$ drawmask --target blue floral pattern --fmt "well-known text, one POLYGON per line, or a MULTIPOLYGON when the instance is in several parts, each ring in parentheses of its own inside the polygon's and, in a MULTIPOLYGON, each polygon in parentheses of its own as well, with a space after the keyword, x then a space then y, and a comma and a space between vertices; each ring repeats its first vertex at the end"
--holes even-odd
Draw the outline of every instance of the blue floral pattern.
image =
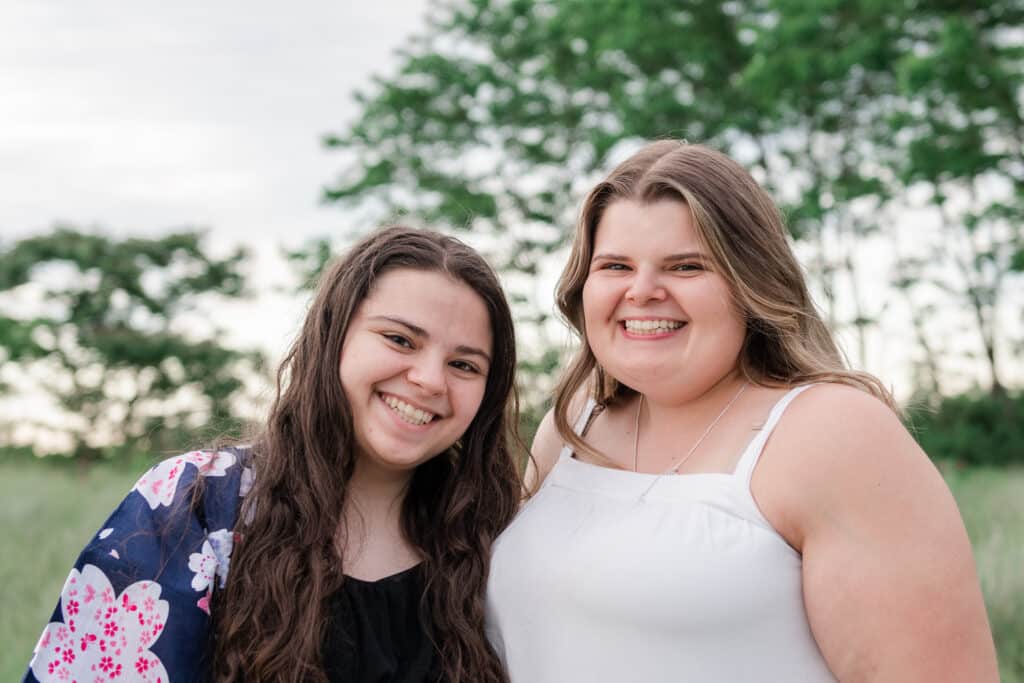
POLYGON ((205 656, 209 631, 209 608, 215 587, 223 587, 235 538, 233 533, 240 501, 251 485, 251 472, 245 467, 243 450, 229 449, 218 451, 195 451, 163 461, 144 474, 78 558, 66 582, 50 623, 44 628, 23 681, 81 682, 142 681, 150 682, 199 681, 207 678, 205 656), (202 499, 193 500, 194 485, 199 477, 204 477, 202 499))

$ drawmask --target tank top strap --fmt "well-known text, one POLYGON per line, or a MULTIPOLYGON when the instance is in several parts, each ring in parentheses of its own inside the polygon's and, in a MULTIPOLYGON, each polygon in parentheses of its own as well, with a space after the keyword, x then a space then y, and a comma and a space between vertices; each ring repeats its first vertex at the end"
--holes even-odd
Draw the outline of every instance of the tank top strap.
POLYGON ((795 387, 782 396, 771 409, 763 425, 744 451, 737 464, 734 474, 741 477, 749 483, 756 465, 760 458, 767 441, 789 404, 798 396, 815 384, 807 384, 795 387))
MULTIPOLYGON (((573 431, 576 435, 581 436, 589 421, 592 413, 596 406, 596 402, 592 397, 588 397, 587 401, 581 413, 573 427, 573 431)), ((567 458, 571 456, 573 450, 571 444, 565 443, 559 455, 559 460, 567 458)))

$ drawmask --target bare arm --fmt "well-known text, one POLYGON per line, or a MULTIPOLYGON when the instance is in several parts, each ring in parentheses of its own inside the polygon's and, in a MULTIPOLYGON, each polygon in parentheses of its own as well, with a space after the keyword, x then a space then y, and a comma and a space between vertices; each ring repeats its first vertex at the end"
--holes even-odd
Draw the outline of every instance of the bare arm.
POLYGON ((562 447, 562 440, 555 426, 553 410, 549 410, 542 420, 534 437, 531 449, 532 458, 528 462, 524 480, 526 488, 529 493, 534 493, 554 466, 562 447))
MULTIPOLYGON (((534 438, 531 450, 532 459, 528 462, 524 479, 527 491, 531 494, 541 485, 556 463, 562 448, 565 444, 555 425, 553 408, 546 413, 539 426, 534 438)), ((569 424, 575 423, 579 418, 587 402, 588 389, 583 388, 574 395, 570 401, 568 412, 569 424)))
POLYGON ((888 408, 863 392, 847 387, 827 385, 813 389, 796 401, 770 442, 752 488, 767 516, 794 547, 802 552, 805 602, 814 635, 830 667, 840 680, 912 682, 999 681, 995 653, 969 541, 953 497, 935 468, 888 408))

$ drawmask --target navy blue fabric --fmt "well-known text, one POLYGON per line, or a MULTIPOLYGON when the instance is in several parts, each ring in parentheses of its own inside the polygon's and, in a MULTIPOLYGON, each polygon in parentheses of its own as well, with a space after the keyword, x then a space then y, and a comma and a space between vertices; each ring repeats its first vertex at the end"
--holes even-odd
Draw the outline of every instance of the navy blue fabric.
POLYGON ((171 458, 151 468, 132 489, 79 556, 61 594, 61 599, 35 650, 24 681, 201 681, 207 677, 205 658, 209 632, 209 604, 215 585, 221 586, 227 574, 239 504, 251 478, 244 462, 244 451, 231 449, 218 452, 198 451, 171 458), (203 495, 193 501, 196 478, 203 477, 203 495))

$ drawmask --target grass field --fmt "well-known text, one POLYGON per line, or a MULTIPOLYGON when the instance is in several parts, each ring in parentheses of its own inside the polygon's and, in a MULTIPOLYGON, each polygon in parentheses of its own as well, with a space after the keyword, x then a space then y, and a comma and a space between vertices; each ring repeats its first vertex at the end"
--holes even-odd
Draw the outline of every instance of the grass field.
MULTIPOLYGON (((4 531, 0 546, 0 603, 3 607, 3 618, 0 622, 0 681, 19 680, 41 630, 51 614, 68 571, 78 552, 141 473, 101 466, 86 470, 21 462, 0 462, 0 519, 4 531)), ((1024 470, 948 469, 945 475, 957 499, 971 537, 999 653, 1003 683, 1024 683, 1024 470)))

